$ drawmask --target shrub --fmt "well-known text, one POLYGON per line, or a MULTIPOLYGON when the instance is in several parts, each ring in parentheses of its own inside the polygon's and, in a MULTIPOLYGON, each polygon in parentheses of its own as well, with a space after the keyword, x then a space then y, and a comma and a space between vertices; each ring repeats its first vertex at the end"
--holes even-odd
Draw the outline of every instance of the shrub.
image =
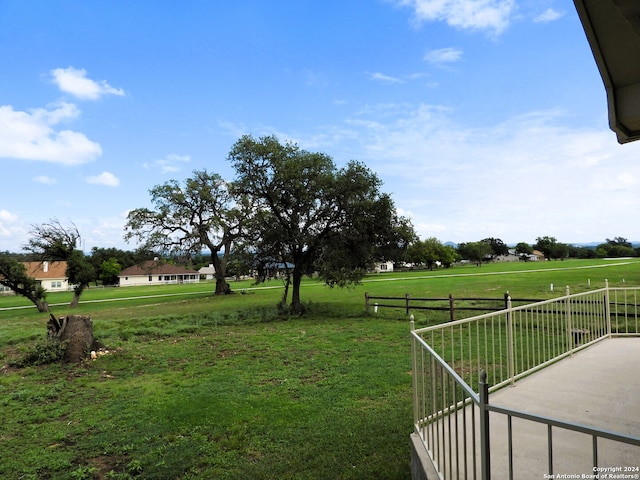
POLYGON ((66 346, 66 342, 51 341, 47 341, 43 343, 38 343, 25 352, 22 358, 17 361, 13 366, 20 367, 43 365, 60 362, 64 357, 66 346))

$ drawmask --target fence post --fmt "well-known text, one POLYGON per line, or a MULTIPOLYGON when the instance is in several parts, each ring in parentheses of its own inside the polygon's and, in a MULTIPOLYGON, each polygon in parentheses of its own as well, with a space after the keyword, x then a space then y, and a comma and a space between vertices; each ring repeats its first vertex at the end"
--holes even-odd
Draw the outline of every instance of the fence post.
POLYGON ((410 304, 409 299, 410 297, 408 293, 406 293, 405 296, 405 303, 406 315, 409 315, 410 311, 410 304))
POLYGON ((515 363, 514 340, 514 336, 513 315, 511 298, 507 292, 506 296, 507 324, 507 345, 508 367, 508 375, 511 381, 511 385, 513 386, 515 382, 515 363))
POLYGON ((571 356, 573 355, 574 345, 572 330, 572 323, 570 303, 570 289, 568 285, 565 288, 565 313, 566 319, 567 339, 567 343, 571 356))
POLYGON ((415 331, 415 324, 414 317, 412 314, 410 317, 411 345, 412 365, 412 378, 413 400, 413 413, 414 425, 417 425, 419 416, 418 403, 419 405, 417 379, 418 375, 417 354, 417 344, 414 331, 415 331))
POLYGON ((368 314, 370 310, 369 297, 369 296, 368 292, 365 292, 365 299, 366 313, 368 314))
POLYGON ((487 406, 489 402, 489 387, 487 381, 487 374, 485 370, 480 370, 479 391, 479 412, 480 430, 481 464, 482 480, 490 480, 491 475, 490 460, 490 436, 489 413, 487 406))
POLYGON ((611 315, 611 311, 610 296, 608 279, 605 279, 605 314, 606 318, 608 338, 612 338, 611 315))
POLYGON ((454 298, 453 294, 450 293, 449 296, 449 302, 450 320, 451 322, 455 321, 455 313, 454 298))

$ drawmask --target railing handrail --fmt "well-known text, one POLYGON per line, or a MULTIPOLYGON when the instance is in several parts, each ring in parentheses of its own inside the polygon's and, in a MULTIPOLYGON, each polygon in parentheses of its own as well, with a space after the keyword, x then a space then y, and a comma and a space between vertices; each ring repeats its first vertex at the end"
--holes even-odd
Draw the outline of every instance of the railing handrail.
POLYGON ((486 408, 491 411, 505 415, 561 428, 615 441, 631 444, 636 446, 640 446, 640 436, 629 435, 576 423, 564 421, 551 417, 530 413, 509 408, 502 407, 487 403, 486 408))
MULTIPOLYGON (((480 315, 470 317, 437 325, 416 329, 415 332, 420 333, 427 332, 444 328, 473 322, 496 316, 503 315, 508 311, 519 311, 558 302, 559 301, 588 295, 600 292, 606 292, 607 288, 605 286, 604 288, 583 292, 551 298, 524 305, 520 305, 513 307, 495 311, 480 315)), ((636 289, 640 290, 640 286, 636 289)))
MULTIPOLYGON (((549 467, 552 474, 551 427, 572 431, 593 437, 593 461, 597 465, 598 452, 597 439, 600 438, 640 447, 640 437, 489 404, 487 396, 483 401, 482 392, 494 391, 607 338, 634 335, 639 336, 640 305, 637 297, 640 287, 624 287, 609 288, 605 281, 606 287, 570 295, 568 286, 565 295, 526 305, 512 306, 507 300, 507 309, 415 330, 412 320, 411 334, 414 341, 414 427, 435 463, 433 464, 439 469, 429 447, 433 441, 444 470, 440 472, 441 478, 448 478, 453 465, 458 468, 459 441, 466 449, 467 437, 452 439, 445 436, 446 428, 452 429, 452 420, 449 419, 448 427, 444 426, 445 419, 453 415, 455 424, 455 435, 458 435, 457 411, 470 404, 488 418, 489 412, 508 416, 511 425, 511 417, 546 425, 548 429, 549 467), (493 368, 494 386, 488 387, 486 373, 482 371, 479 394, 465 380, 462 375, 470 374, 480 364, 480 359, 493 368), (628 324, 623 324, 626 331, 613 333, 610 305, 624 305, 622 310, 626 320, 627 315, 634 321, 636 333, 630 333, 628 324), (432 341, 453 342, 449 344, 444 343, 442 356, 427 342, 432 341), (451 365, 444 358, 444 345, 459 345, 458 349, 451 348, 451 365), (484 351, 478 345, 478 360, 475 358, 476 353, 471 353, 472 342, 484 341, 484 351), (521 353, 517 353, 520 362, 516 368, 513 364, 514 349, 523 348, 524 362, 521 353), (515 313, 522 312, 517 315, 519 337, 514 340, 513 322, 515 313), (443 391, 433 400, 433 393, 429 393, 431 382, 443 391), (504 358, 502 356, 506 348, 508 366, 504 377, 504 358), (416 369, 423 368, 421 379, 415 379, 416 369), (566 340, 553 340, 554 334, 560 333, 566 340), (453 392, 453 403, 442 403, 453 392), (430 427, 433 422, 442 422, 442 427, 430 427), (624 291, 623 298, 609 294, 624 291), (458 397, 454 390, 460 388, 464 395, 458 397), (632 291, 634 294, 630 304, 627 292, 632 291), (591 296, 585 303, 574 300, 591 296), (435 377, 429 377, 429 368, 433 374, 436 365, 435 377), (460 375, 452 365, 457 364, 457 369, 462 368, 460 375), (628 311, 628 305, 635 306, 635 310, 628 311), (456 458, 452 458, 452 442, 456 458), (489 351, 487 351, 487 337, 490 343, 489 351), (538 310, 546 305, 558 304, 538 310), (470 324, 477 323, 477 329, 470 324), (502 340, 506 334, 506 344, 502 340)), ((489 472, 490 454, 482 457, 481 473, 489 472)), ((489 425, 481 425, 481 435, 485 435, 489 425)), ((466 473, 468 466, 465 459, 463 464, 466 473)), ((475 456, 475 443, 471 444, 475 456)), ((473 469, 477 468, 474 457, 473 469)), ((454 435, 450 429, 447 435, 454 435)))

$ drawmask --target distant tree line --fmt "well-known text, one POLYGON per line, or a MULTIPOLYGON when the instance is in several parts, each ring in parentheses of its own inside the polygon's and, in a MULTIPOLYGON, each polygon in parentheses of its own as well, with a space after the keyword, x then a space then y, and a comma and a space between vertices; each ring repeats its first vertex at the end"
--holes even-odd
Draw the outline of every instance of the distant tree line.
POLYGON ((410 244, 399 266, 410 264, 413 268, 423 268, 432 269, 436 266, 450 267, 455 263, 464 260, 479 265, 496 260, 503 256, 514 254, 522 261, 529 261, 534 251, 540 251, 546 260, 560 260, 572 258, 580 259, 633 257, 640 256, 640 247, 634 248, 630 241, 622 237, 616 237, 596 246, 577 246, 558 242, 556 238, 551 236, 537 237, 533 245, 521 241, 511 248, 498 238, 486 238, 480 241, 461 243, 457 245, 445 244, 433 237, 422 240, 418 239, 410 244))

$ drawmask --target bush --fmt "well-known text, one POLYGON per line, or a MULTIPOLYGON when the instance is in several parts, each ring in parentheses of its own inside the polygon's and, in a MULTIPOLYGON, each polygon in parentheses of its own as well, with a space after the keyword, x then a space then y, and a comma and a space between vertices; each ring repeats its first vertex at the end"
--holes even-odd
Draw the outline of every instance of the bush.
POLYGON ((20 360, 15 363, 14 366, 22 368, 28 366, 46 365, 60 362, 64 357, 67 343, 55 341, 47 341, 44 343, 38 343, 29 349, 20 360))

